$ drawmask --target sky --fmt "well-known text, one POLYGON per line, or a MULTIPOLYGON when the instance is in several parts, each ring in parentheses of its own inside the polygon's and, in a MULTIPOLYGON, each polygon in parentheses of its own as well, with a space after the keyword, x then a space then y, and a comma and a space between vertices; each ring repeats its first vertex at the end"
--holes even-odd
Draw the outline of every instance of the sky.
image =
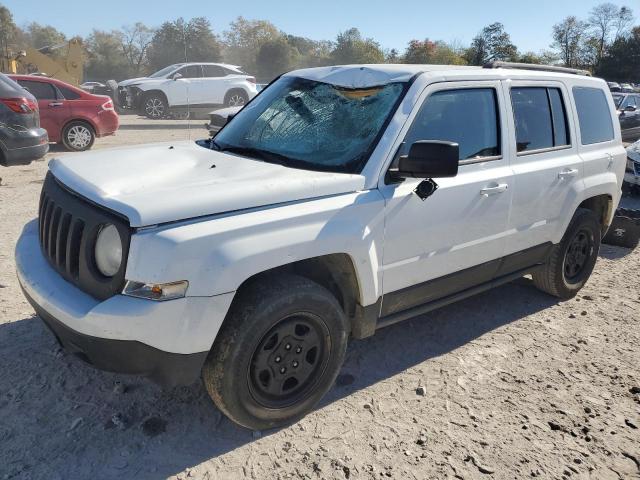
MULTIPOLYGON (((401 53, 411 39, 425 39, 453 41, 466 45, 485 26, 496 21, 502 22, 513 41, 522 52, 549 49, 552 26, 568 15, 586 18, 590 9, 605 0, 451 0, 435 2, 431 0, 326 0, 322 1, 234 0, 223 2, 215 0, 152 0, 0 0, 13 13, 15 22, 21 26, 33 21, 54 26, 70 37, 77 35, 86 36, 94 29, 109 30, 140 21, 150 26, 158 26, 164 21, 182 17, 205 16, 211 21, 214 31, 220 33, 228 28, 228 24, 237 17, 268 20, 285 32, 318 40, 333 40, 339 32, 356 26, 365 37, 373 37, 385 49, 397 48, 401 53)), ((636 16, 636 24, 640 24, 640 0, 607 0, 620 6, 625 5, 633 9, 636 16)))

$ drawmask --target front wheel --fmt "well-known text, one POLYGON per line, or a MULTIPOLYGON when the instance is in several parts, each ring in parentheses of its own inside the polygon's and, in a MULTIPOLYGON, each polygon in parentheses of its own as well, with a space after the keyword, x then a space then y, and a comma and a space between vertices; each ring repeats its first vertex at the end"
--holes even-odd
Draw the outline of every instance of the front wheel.
POLYGON ((247 93, 243 90, 232 90, 226 94, 224 103, 226 107, 243 106, 247 103, 249 99, 247 93))
POLYGON ((166 99, 162 95, 153 93, 146 96, 143 101, 143 110, 145 115, 150 119, 160 119, 164 117, 168 114, 168 105, 166 99))
POLYGON ((592 272, 596 262, 602 236, 600 223, 595 213, 588 209, 579 208, 575 213, 560 243, 554 245, 547 261, 540 269, 532 274, 534 283, 540 290, 562 299, 572 299, 586 283, 592 272))
POLYGON ((293 275, 280 275, 249 286, 239 293, 203 367, 203 380, 211 397, 220 410, 236 423, 255 430, 267 429, 291 423, 308 413, 332 386, 343 363, 348 339, 348 321, 336 298, 323 287, 305 278, 293 275))
POLYGON ((67 149, 71 151, 84 151, 91 148, 95 140, 95 133, 92 127, 85 122, 79 121, 73 121, 66 125, 62 133, 62 142, 67 149))

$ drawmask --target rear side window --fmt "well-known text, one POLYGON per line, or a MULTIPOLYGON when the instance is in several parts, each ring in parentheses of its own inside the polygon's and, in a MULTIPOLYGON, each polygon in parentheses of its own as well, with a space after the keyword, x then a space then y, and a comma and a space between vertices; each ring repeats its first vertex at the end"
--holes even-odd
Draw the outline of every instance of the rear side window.
POLYGON ((75 91, 69 88, 62 86, 59 85, 58 88, 66 100, 74 100, 78 99, 82 96, 81 95, 75 91))
POLYGON ((604 92, 600 88, 578 87, 573 87, 573 93, 577 110, 581 135, 581 144, 586 145, 610 141, 614 139, 614 131, 609 106, 604 92))
POLYGON ((511 93, 514 118, 516 129, 516 140, 517 152, 524 152, 570 145, 570 141, 567 126, 566 111, 560 90, 556 88, 536 87, 523 87, 521 88, 512 88, 511 93))
POLYGON ((57 97, 55 88, 51 84, 44 82, 35 81, 27 80, 19 80, 18 82, 21 86, 25 88, 33 95, 39 100, 45 100, 56 99, 57 97))
POLYGON ((429 96, 421 108, 407 134, 404 148, 408 150, 413 142, 424 140, 435 140, 455 142, 459 144, 459 160, 468 160, 476 158, 496 156, 500 155, 500 136, 499 132, 496 94, 493 88, 476 88, 438 91, 429 96))
POLYGON ((222 67, 215 65, 203 65, 204 77, 210 77, 208 78, 217 77, 222 77, 226 76, 226 72, 225 71, 222 67))

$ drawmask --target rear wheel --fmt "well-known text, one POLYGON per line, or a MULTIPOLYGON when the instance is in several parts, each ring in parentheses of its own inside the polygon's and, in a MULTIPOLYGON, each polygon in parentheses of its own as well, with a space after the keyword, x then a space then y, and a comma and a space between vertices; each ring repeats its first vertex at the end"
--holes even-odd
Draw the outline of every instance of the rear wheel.
POLYGON ((586 283, 592 272, 596 262, 601 240, 601 225, 595 213, 588 209, 579 208, 576 212, 560 243, 554 246, 545 265, 532 274, 534 283, 539 289, 559 298, 564 299, 572 299, 586 283))
POLYGON ((91 148, 95 140, 95 133, 92 127, 88 123, 80 121, 73 121, 66 125, 64 129, 63 128, 62 139, 63 143, 66 148, 71 151, 83 151, 91 148))
POLYGON ((203 368, 203 379, 208 392, 220 410, 235 422, 246 427, 259 430, 276 427, 295 421, 308 413, 331 387, 343 363, 348 337, 348 320, 334 296, 321 286, 305 278, 293 275, 280 275, 252 285, 239 293, 203 368))

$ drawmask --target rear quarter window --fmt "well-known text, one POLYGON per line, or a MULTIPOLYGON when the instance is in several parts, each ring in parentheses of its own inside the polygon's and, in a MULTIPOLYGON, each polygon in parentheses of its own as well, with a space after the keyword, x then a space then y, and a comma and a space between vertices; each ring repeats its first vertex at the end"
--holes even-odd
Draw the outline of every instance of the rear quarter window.
POLYGON ((78 92, 77 92, 69 88, 59 85, 58 84, 58 88, 66 100, 76 100, 82 97, 81 96, 78 92))
POLYGON ((614 139, 614 130, 608 102, 604 91, 598 88, 586 87, 573 87, 573 93, 577 111, 582 145, 588 145, 610 141, 614 139))

